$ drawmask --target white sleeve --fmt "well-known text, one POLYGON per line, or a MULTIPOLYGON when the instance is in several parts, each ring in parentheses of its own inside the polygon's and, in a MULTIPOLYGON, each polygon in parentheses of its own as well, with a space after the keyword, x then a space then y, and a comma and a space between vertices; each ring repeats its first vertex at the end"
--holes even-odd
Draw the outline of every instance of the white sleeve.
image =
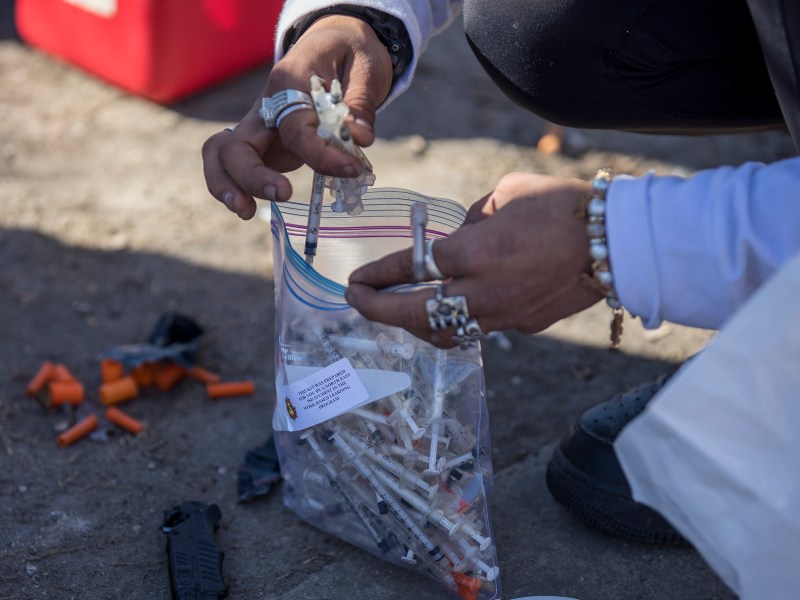
POLYGON ((431 37, 443 30, 460 13, 462 1, 456 0, 286 0, 278 21, 275 38, 275 61, 279 60, 283 55, 283 41, 288 29, 298 22, 306 15, 321 9, 340 4, 356 5, 372 8, 392 15, 402 20, 409 34, 413 49, 413 60, 394 84, 388 97, 381 106, 382 108, 408 88, 412 79, 420 56, 425 49, 431 37))
POLYGON ((738 168, 724 167, 702 171, 689 178, 656 176, 651 174, 636 178, 622 176, 614 179, 608 193, 606 222, 610 257, 618 295, 625 308, 641 318, 646 327, 656 327, 664 320, 692 326, 716 329, 768 278, 800 250, 800 158, 792 158, 771 164, 747 163, 738 168))

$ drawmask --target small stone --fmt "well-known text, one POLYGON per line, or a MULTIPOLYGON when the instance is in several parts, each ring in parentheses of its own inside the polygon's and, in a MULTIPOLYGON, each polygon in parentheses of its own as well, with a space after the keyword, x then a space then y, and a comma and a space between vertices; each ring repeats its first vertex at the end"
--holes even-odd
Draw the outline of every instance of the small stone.
POLYGON ((426 139, 422 136, 418 135, 413 135, 408 138, 407 143, 410 150, 414 155, 419 156, 425 153, 428 147, 428 143, 426 139))

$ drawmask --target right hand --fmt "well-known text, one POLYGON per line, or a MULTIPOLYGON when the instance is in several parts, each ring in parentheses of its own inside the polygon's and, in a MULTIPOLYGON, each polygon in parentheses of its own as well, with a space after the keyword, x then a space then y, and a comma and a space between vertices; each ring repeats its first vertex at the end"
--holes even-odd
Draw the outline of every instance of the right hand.
MULTIPOLYGON (((591 306, 603 298, 602 294, 585 283, 585 276, 592 271, 585 220, 576 216, 576 207, 591 191, 590 184, 581 180, 528 173, 509 173, 498 182, 493 191, 471 206, 463 225, 448 237, 437 240, 433 247, 435 262, 447 276, 446 295, 467 297, 470 316, 475 318, 484 332, 513 328, 527 334, 537 333, 564 318, 591 306)), ((410 247, 364 265, 351 274, 345 296, 349 304, 369 320, 403 328, 418 337, 442 348, 453 347, 453 330, 431 330, 425 302, 434 296, 432 288, 400 293, 391 289, 396 285, 416 282, 410 247)))
POLYGON ((212 136, 204 143, 202 151, 206 184, 211 194, 242 219, 252 219, 257 209, 255 198, 286 202, 292 195, 291 183, 282 173, 297 169, 304 163, 322 174, 343 177, 355 177, 361 173, 362 165, 355 157, 326 143, 316 132, 318 121, 315 110, 299 110, 287 116, 281 123, 280 130, 266 128, 259 115, 261 99, 284 89, 295 89, 309 93, 311 75, 321 76, 328 84, 335 78, 342 84, 344 101, 350 109, 348 126, 356 144, 364 148, 375 142, 374 125, 376 109, 388 95, 392 82, 392 63, 387 51, 368 24, 356 18, 340 15, 328 15, 314 22, 284 57, 273 66, 261 96, 233 131, 222 131, 212 136))

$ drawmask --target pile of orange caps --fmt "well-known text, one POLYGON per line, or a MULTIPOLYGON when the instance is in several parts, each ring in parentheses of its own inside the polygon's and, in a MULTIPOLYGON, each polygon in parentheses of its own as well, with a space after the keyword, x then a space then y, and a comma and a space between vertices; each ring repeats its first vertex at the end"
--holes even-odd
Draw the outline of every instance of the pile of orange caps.
MULTIPOLYGON (((139 434, 144 428, 142 423, 119 409, 116 405, 133 400, 138 396, 141 388, 154 387, 162 391, 169 391, 184 378, 189 377, 205 384, 208 397, 213 399, 233 396, 252 395, 256 388, 252 381, 241 381, 223 382, 218 375, 199 366, 185 367, 173 361, 164 361, 157 363, 143 363, 131 368, 128 373, 121 362, 108 358, 103 358, 100 363, 102 382, 98 390, 100 401, 106 407, 105 416, 107 421, 133 434, 139 434)), ((39 397, 46 391, 49 396, 49 407, 54 408, 70 405, 76 407, 84 403, 85 388, 63 364, 45 361, 26 387, 27 395, 39 397)), ((65 447, 85 437, 99 427, 99 422, 95 414, 84 417, 57 437, 58 446, 65 447)))

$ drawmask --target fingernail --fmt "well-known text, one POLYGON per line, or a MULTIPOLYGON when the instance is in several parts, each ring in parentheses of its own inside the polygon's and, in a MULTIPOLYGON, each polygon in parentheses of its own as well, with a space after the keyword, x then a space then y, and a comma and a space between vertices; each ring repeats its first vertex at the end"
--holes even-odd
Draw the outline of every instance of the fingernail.
POLYGON ((366 128, 370 130, 374 130, 373 129, 372 125, 368 122, 362 119, 358 118, 357 118, 355 119, 354 120, 354 124, 358 125, 358 126, 366 128))
POLYGON ((222 199, 223 204, 230 210, 233 210, 232 206, 234 199, 234 195, 233 193, 229 191, 224 193, 222 199))
POLYGON ((263 191, 266 199, 273 201, 277 200, 277 187, 271 184, 265 186, 263 191))
POLYGON ((345 290, 344 297, 346 301, 348 304, 352 304, 353 298, 353 294, 350 290, 349 288, 345 290))
POLYGON ((354 166, 350 165, 346 165, 342 170, 342 176, 348 178, 354 178, 357 176, 357 172, 354 166))

